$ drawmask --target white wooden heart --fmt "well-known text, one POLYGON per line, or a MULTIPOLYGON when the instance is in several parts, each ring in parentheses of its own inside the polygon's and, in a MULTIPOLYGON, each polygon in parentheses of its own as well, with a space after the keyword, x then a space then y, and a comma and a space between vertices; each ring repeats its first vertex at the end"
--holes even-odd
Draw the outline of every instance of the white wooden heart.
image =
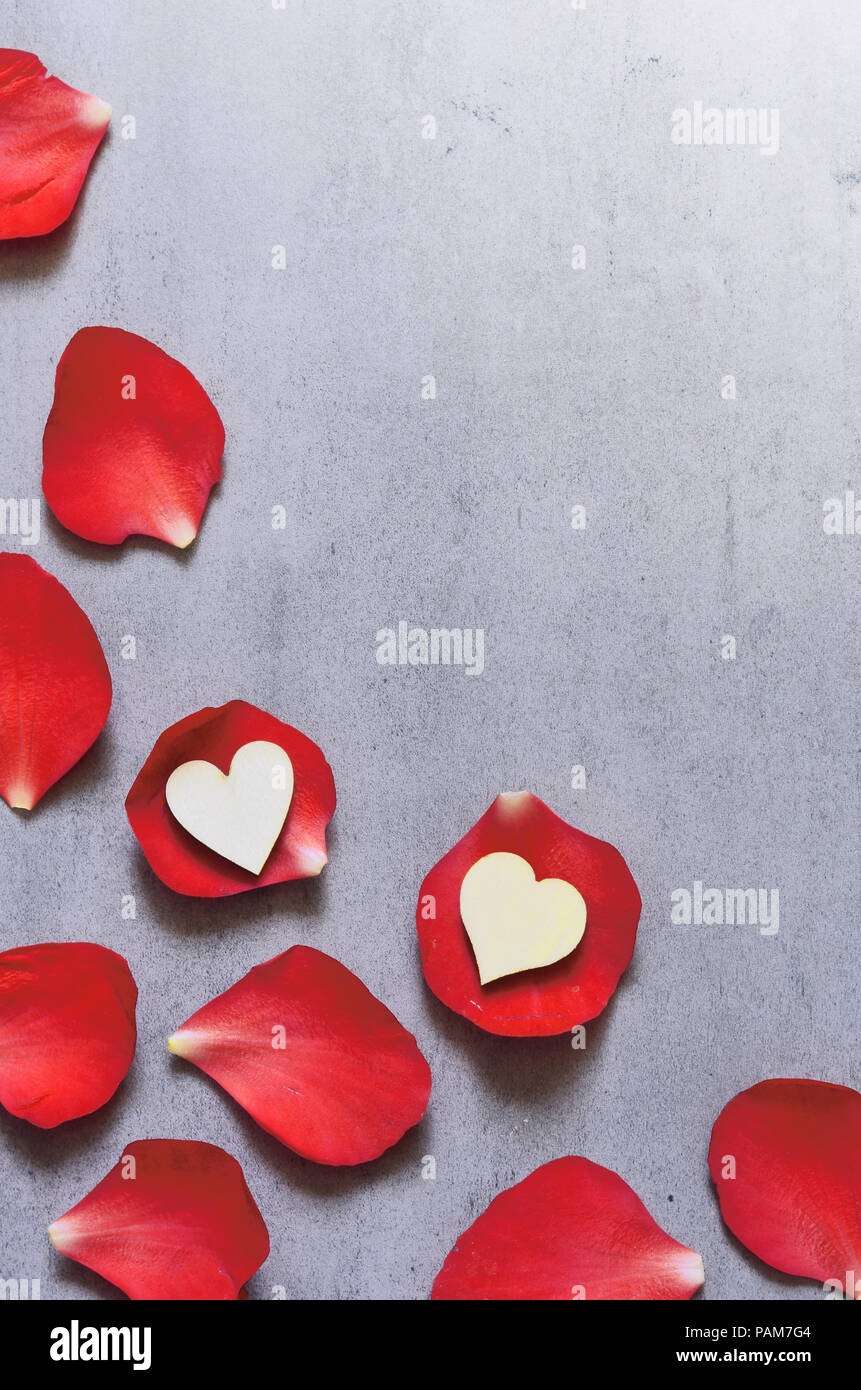
POLYGON ((203 760, 193 760, 177 766, 166 782, 165 795, 171 814, 193 837, 228 860, 255 874, 261 872, 283 827, 293 797, 294 775, 291 761, 283 749, 271 742, 260 740, 242 745, 235 753, 227 776, 212 764, 203 760))
POLYGON ((566 880, 549 878, 537 881, 531 865, 519 855, 497 851, 483 857, 473 864, 462 880, 460 895, 461 917, 473 948, 482 985, 507 975, 552 964, 568 955, 579 944, 586 927, 586 904, 578 890, 566 880))

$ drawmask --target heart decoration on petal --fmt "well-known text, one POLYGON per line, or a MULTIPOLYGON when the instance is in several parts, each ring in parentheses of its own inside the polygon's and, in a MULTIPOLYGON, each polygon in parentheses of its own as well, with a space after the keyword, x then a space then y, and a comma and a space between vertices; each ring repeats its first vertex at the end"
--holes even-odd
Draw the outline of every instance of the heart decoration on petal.
POLYGON ((473 948, 482 985, 511 974, 551 965, 569 955, 578 945, 585 931, 587 912, 584 898, 571 883, 559 878, 537 880, 532 866, 522 856, 507 852, 493 852, 476 861, 464 876, 460 891, 461 918, 473 948))
POLYGON ((125 801, 129 822, 152 870, 172 891, 195 897, 224 897, 278 883, 318 876, 327 863, 326 828, 335 811, 336 795, 333 774, 321 749, 306 735, 263 710, 240 700, 233 700, 218 708, 203 708, 173 724, 160 735, 142 767, 125 801), (255 741, 270 742, 289 757, 294 779, 293 795, 282 830, 261 872, 256 874, 207 847, 186 830, 171 812, 165 795, 168 780, 182 763, 199 760, 213 764, 226 778, 237 751, 255 741))
POLYGON ((282 829, 293 797, 294 777, 292 763, 284 750, 272 742, 257 740, 245 744, 236 751, 226 776, 212 763, 202 760, 189 761, 176 768, 168 779, 165 790, 167 803, 174 817, 194 838, 226 859, 255 874, 261 873, 282 829))
POLYGON ((514 1037, 557 1036, 600 1015, 632 959, 641 907, 640 892, 619 850, 567 823, 530 792, 500 794, 487 811, 423 878, 416 908, 416 924, 425 982, 442 1003, 492 1034, 514 1037), (501 851, 526 859, 538 880, 561 879, 576 886, 586 905, 588 926, 576 950, 544 969, 519 972, 496 980, 490 988, 482 985, 474 952, 461 915, 460 890, 468 871, 482 858, 501 851))

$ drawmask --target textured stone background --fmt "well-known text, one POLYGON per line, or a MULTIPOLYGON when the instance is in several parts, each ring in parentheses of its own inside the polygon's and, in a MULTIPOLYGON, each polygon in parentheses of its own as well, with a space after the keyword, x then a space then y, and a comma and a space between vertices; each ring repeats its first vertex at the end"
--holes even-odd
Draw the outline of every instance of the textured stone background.
POLYGON ((551 1157, 579 1152, 622 1173, 672 1235, 704 1252, 707 1299, 817 1298, 816 1286, 770 1273, 723 1231, 704 1163, 711 1122, 732 1094, 768 1075, 804 1075, 858 1085, 857 921, 853 918, 855 555, 860 539, 824 535, 821 503, 857 480, 861 162, 857 68, 861 15, 849 2, 589 3, 582 13, 563 0, 290 1, 278 12, 268 0, 2 1, 2 43, 37 51, 53 72, 112 103, 116 119, 69 226, 43 241, 0 249, 2 426, 0 493, 38 496, 41 436, 59 352, 82 324, 116 324, 150 337, 188 365, 211 392, 228 430, 225 476, 189 553, 139 541, 112 552, 77 541, 46 519, 36 558, 64 581, 94 621, 113 669, 115 706, 99 745, 28 819, 0 806, 0 946, 56 939, 100 941, 126 954, 141 988, 138 1057, 115 1101, 93 1117, 46 1134, 0 1115, 3 1276, 41 1277, 43 1298, 114 1297, 114 1289, 51 1252, 44 1228, 100 1179, 132 1138, 173 1135, 219 1142, 238 1156, 272 1233, 272 1256, 252 1285, 253 1297, 422 1299, 453 1240, 496 1192, 551 1157), (636 959, 582 1054, 560 1039, 521 1042, 488 1037, 438 1005, 422 984, 412 918, 420 878, 503 790, 524 787, 625 853, 645 899, 636 959), (181 1019, 252 966, 298 941, 338 955, 414 1030, 435 1072, 430 1116, 383 1160, 357 1172, 319 1169, 282 1150, 195 1069, 169 1056, 164 1040, 181 1019), (240 696, 297 725, 323 745, 341 798, 322 879, 214 903, 177 898, 152 878, 124 819, 123 797, 158 734, 181 715, 240 696), (487 672, 378 667, 374 633, 402 618, 419 624, 485 627, 487 672), (779 887, 781 931, 669 926, 669 893, 698 877, 708 885, 779 887), (694 102, 781 108, 781 152, 673 146, 670 113, 694 102), (570 530, 570 506, 587 505, 587 530, 570 530), (722 634, 737 636, 737 661, 720 659, 722 634), (571 790, 571 764, 586 765, 587 790, 571 790), (436 1155, 438 1180, 421 1180, 422 1155, 436 1155), (137 661, 119 658, 124 634, 137 636, 137 661), (421 401, 421 377, 436 375, 437 400, 421 401), (737 375, 738 399, 720 399, 725 373, 737 375), (123 114, 137 118, 136 141, 119 138, 123 114), (137 921, 119 916, 126 893, 137 895, 137 921), (274 504, 289 512, 287 531, 270 529, 274 504), (270 268, 274 244, 287 247, 287 270, 270 268), (586 269, 570 268, 572 244, 586 246, 586 269), (425 114, 439 122, 435 141, 420 138, 425 114))

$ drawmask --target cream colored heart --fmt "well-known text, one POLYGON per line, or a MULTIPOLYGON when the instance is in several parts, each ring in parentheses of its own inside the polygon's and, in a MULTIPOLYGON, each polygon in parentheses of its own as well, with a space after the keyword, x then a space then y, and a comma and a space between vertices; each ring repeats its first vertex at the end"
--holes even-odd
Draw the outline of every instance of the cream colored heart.
POLYGON ((567 881, 555 877, 537 881, 531 865, 520 855, 496 851, 475 862, 465 875, 460 890, 461 917, 473 948, 482 985, 514 973, 554 964, 572 952, 580 942, 586 927, 586 904, 578 890, 567 881))
POLYGON ((203 760, 189 761, 177 767, 168 778, 165 793, 170 810, 178 822, 196 839, 226 859, 255 874, 261 872, 283 827, 293 796, 294 776, 291 761, 283 749, 271 742, 260 740, 242 745, 235 753, 227 776, 211 763, 203 760))

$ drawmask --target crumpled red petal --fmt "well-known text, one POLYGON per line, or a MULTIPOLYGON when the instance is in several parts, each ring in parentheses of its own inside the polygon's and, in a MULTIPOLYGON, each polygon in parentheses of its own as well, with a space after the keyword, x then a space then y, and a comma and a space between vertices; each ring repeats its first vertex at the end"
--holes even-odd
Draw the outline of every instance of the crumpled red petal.
POLYGON ((806 1079, 768 1079, 740 1093, 724 1107, 714 1124, 709 1152, 709 1169, 717 1190, 722 1217, 732 1232, 752 1253, 781 1272, 822 1280, 837 1280, 851 1296, 861 1297, 861 1093, 848 1087, 806 1079), (847 1274, 854 1277, 847 1289, 847 1274))
POLYGON ((244 701, 236 700, 216 708, 206 708, 176 723, 160 736, 126 797, 126 809, 130 824, 152 869, 167 886, 184 895, 207 897, 227 896, 274 883, 319 875, 327 860, 325 829, 334 812, 336 798, 332 772, 321 750, 307 736, 244 701), (259 876, 226 860, 195 839, 172 816, 165 797, 165 785, 172 771, 184 762, 198 759, 211 762, 227 775, 235 752, 244 744, 258 740, 274 742, 289 755, 295 776, 293 796, 283 828, 259 876))
POLYGON ((134 533, 157 538, 184 549, 196 536, 211 489, 220 478, 225 439, 223 424, 207 393, 188 370, 148 340, 117 328, 87 327, 74 334, 57 367, 54 399, 43 437, 43 490, 49 506, 64 528, 87 540, 115 546, 134 533))
POLYGON ((614 1172, 581 1157, 565 1157, 544 1164, 519 1183, 499 1194, 458 1240, 434 1282, 432 1299, 469 1301, 688 1300, 704 1282, 702 1256, 675 1241, 658 1226, 634 1191, 614 1172))
POLYGON ((135 1010, 138 991, 126 960, 101 945, 82 943, 48 943, 0 952, 0 1106, 44 1130, 95 1111, 111 1098, 131 1066, 136 1042, 135 1010))
POLYGON ((0 553, 0 794, 11 807, 31 810, 50 787, 76 763, 95 741, 107 720, 112 698, 111 678, 99 640, 89 620, 65 588, 27 555, 0 553))
POLYGON ((47 73, 44 64, 31 52, 0 48, 0 239, 41 235, 50 232, 66 220, 73 209, 91 161, 109 123, 112 109, 98 98, 78 91, 47 73))
POLYGON ((530 792, 500 795, 482 818, 426 876, 420 891, 416 920, 424 974, 428 986, 443 1003, 490 1033, 512 1036, 547 1036, 562 1033, 597 1016, 603 1010, 632 958, 641 906, 640 894, 624 860, 617 849, 567 824, 530 792), (482 987, 475 957, 460 915, 460 886, 467 871, 479 858, 494 852, 514 852, 529 861, 538 879, 557 877, 574 884, 585 900, 588 912, 585 933, 575 951, 554 965, 510 975, 482 987))
POLYGON ((195 1013, 170 1039, 170 1050, 190 1061, 218 1082, 267 1132, 304 1157, 329 1165, 351 1165, 373 1160, 398 1141, 425 1114, 431 1087, 431 1072, 412 1035, 351 971, 338 961, 315 948, 296 946, 250 971, 243 979, 195 1013))
POLYGON ((217 1146, 190 1140, 152 1139, 130 1143, 114 1168, 87 1196, 48 1229, 54 1248, 115 1284, 133 1300, 236 1301, 243 1286, 269 1255, 268 1231, 236 1159, 217 1146))

